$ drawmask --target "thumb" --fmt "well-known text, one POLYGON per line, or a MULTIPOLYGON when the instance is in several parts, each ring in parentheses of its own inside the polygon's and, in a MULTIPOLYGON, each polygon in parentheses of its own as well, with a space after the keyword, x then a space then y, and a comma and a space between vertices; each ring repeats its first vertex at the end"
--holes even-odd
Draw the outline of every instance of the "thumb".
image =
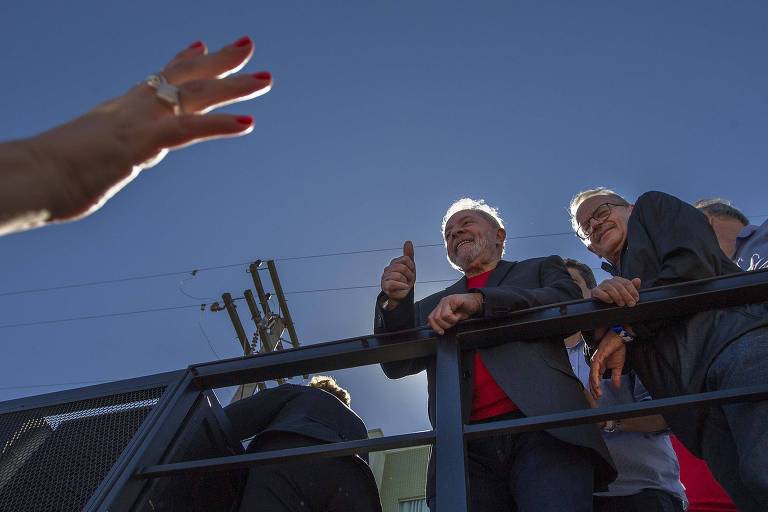
POLYGON ((403 250, 403 255, 408 257, 415 261, 414 251, 414 247, 412 241, 409 240, 404 243, 403 250))
POLYGON ((636 288, 639 289, 641 284, 641 282, 640 278, 633 278, 631 281, 636 288))

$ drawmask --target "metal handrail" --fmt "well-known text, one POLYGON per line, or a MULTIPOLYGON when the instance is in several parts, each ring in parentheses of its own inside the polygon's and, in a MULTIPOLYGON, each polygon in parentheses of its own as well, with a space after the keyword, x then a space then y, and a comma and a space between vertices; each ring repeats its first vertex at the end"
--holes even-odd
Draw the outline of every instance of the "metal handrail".
POLYGON ((179 474, 244 468, 257 464, 320 457, 334 457, 387 449, 432 444, 437 455, 437 488, 442 502, 451 504, 451 510, 466 510, 465 444, 467 439, 504 432, 519 432, 553 428, 668 412, 686 407, 703 407, 717 404, 768 399, 768 385, 652 400, 646 402, 468 425, 462 423, 459 379, 461 351, 549 336, 562 336, 600 326, 668 319, 708 309, 768 301, 768 274, 768 270, 730 275, 640 291, 640 302, 633 308, 615 307, 588 300, 574 301, 528 309, 502 318, 469 320, 440 337, 426 327, 385 334, 374 334, 269 353, 192 365, 186 371, 152 376, 0 403, 0 413, 76 400, 130 387, 148 385, 175 377, 174 389, 162 397, 155 412, 147 418, 134 439, 91 498, 87 510, 131 510, 149 479, 179 474), (162 463, 168 446, 186 426, 190 412, 209 389, 304 374, 415 358, 436 357, 436 430, 373 439, 349 441, 258 453, 174 463, 162 463))

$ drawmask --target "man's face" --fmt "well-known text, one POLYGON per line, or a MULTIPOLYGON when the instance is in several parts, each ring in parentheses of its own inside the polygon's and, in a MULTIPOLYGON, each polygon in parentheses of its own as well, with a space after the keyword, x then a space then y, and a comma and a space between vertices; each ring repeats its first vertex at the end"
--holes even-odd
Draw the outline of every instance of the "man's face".
POLYGON ((446 224, 444 236, 449 260, 464 271, 478 261, 488 262, 500 259, 505 233, 503 229, 497 228, 482 214, 472 210, 459 211, 451 216, 446 224))
POLYGON ((606 196, 594 196, 584 201, 579 207, 576 213, 576 220, 579 226, 588 227, 591 231, 589 236, 584 242, 588 250, 612 262, 616 263, 626 240, 628 219, 632 209, 632 205, 626 206, 609 205, 610 213, 602 222, 592 217, 598 217, 597 212, 604 211, 604 204, 617 202, 613 198, 606 196))
POLYGON ((586 282, 579 271, 575 268, 567 267, 567 270, 576 284, 578 285, 582 292, 582 296, 586 299, 591 297, 591 293, 586 282))

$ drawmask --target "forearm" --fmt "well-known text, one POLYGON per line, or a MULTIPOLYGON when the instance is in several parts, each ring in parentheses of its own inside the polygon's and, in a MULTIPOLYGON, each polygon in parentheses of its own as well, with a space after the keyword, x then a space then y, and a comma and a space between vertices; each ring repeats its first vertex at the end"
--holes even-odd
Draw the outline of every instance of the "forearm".
POLYGON ((36 146, 36 138, 12 141, 0 144, 0 235, 21 231, 41 226, 51 219, 51 213, 55 207, 52 186, 51 166, 40 156, 36 146))

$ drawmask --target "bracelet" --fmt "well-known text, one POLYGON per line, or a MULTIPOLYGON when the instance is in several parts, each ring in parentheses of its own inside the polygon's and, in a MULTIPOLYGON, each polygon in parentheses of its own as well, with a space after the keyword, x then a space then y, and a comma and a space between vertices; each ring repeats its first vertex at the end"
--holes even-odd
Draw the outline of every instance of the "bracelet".
POLYGON ((622 326, 618 325, 612 327, 611 330, 619 336, 624 343, 629 343, 634 341, 634 337, 627 332, 622 326))

